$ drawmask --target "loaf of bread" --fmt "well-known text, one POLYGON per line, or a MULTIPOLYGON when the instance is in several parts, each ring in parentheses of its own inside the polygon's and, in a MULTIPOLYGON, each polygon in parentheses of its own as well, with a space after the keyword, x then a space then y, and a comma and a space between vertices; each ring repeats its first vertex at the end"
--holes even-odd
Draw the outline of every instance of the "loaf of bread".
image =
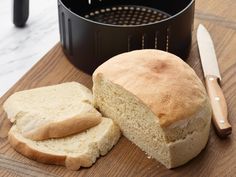
POLYGON ((120 136, 120 131, 118 126, 114 124, 112 120, 106 118, 102 118, 101 123, 81 133, 65 137, 66 138, 51 139, 40 141, 36 141, 26 138, 22 136, 21 131, 18 129, 17 125, 13 125, 8 134, 8 139, 12 147, 17 151, 27 157, 36 161, 48 164, 64 165, 69 169, 73 170, 77 170, 81 167, 90 167, 96 160, 100 155, 105 155, 117 142, 120 136))
POLYGON ((200 153, 207 143, 209 134, 211 118, 211 109, 205 89, 202 83, 194 71, 184 62, 176 56, 166 52, 155 50, 140 50, 119 55, 112 58, 97 68, 93 75, 93 84, 94 103, 103 115, 112 118, 119 126, 124 136, 141 148, 145 152, 160 162, 168 168, 173 168, 184 164, 200 153))
POLYGON ((24 137, 29 138, 33 140, 43 140, 51 138, 55 138, 64 137, 72 134, 81 132, 100 123, 102 115, 95 109, 91 103, 92 101, 92 94, 90 90, 84 86, 78 83, 74 82, 65 83, 51 86, 38 88, 17 92, 15 93, 7 99, 3 106, 9 118, 12 122, 16 121, 16 126, 20 132, 24 137))

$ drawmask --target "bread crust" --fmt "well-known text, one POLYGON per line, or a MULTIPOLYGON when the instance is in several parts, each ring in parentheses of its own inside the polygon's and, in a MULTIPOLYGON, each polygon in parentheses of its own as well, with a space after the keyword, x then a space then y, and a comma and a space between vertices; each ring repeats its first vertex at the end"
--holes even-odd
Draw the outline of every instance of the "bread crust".
POLYGON ((84 131, 99 124, 101 122, 102 118, 99 114, 95 115, 96 114, 91 114, 87 113, 89 114, 79 115, 75 116, 69 119, 65 119, 62 121, 52 122, 32 130, 28 132, 23 132, 23 136, 30 139, 38 141, 47 139, 52 138, 58 138, 63 137, 77 133, 83 132, 84 131))
POLYGON ((81 84, 74 82, 69 82, 56 85, 49 86, 36 88, 17 92, 10 96, 4 103, 3 107, 9 118, 11 122, 18 121, 17 127, 21 130, 23 136, 33 140, 43 140, 51 138, 58 138, 63 137, 84 131, 94 126, 95 126, 101 122, 102 116, 93 106, 91 102, 93 97, 91 91, 87 88, 81 84), (72 109, 69 113, 65 110, 69 110, 72 109))
POLYGON ((65 162, 66 156, 57 155, 53 155, 51 154, 38 151, 32 148, 25 143, 21 141, 13 135, 15 134, 10 130, 8 134, 8 140, 10 144, 16 151, 25 156, 33 160, 44 163, 48 164, 65 165, 65 162))
POLYGON ((109 130, 105 130, 103 131, 108 131, 100 141, 100 145, 95 144, 97 143, 92 144, 89 150, 94 152, 93 153, 92 152, 93 156, 90 154, 82 154, 78 156, 63 155, 59 155, 48 153, 43 152, 31 146, 30 144, 26 143, 18 137, 15 124, 13 125, 8 134, 8 140, 11 146, 19 153, 33 160, 43 163, 47 164, 56 165, 67 166, 65 167, 71 170, 79 170, 80 167, 89 167, 93 165, 98 157, 101 155, 106 155, 109 151, 118 141, 120 137, 120 131, 118 126, 113 123, 109 130), (96 145, 96 148, 92 147, 96 145))
POLYGON ((207 96, 204 86, 192 68, 175 55, 159 50, 151 50, 147 49, 145 50, 139 50, 118 55, 112 58, 104 63, 96 69, 93 75, 93 79, 100 77, 107 79, 115 84, 119 85, 134 95, 150 108, 157 117, 162 127, 167 127, 176 122, 183 120, 188 121, 189 117, 199 110, 200 107, 204 107, 204 104, 209 104, 206 102, 207 96))
POLYGON ((74 157, 59 155, 55 155, 38 151, 25 143, 16 138, 13 133, 9 133, 8 136, 8 140, 12 147, 19 153, 25 156, 30 159, 35 160, 35 161, 51 165, 57 165, 66 166, 68 169, 73 170, 79 170, 79 169, 81 166, 86 167, 90 167, 93 163, 89 157, 84 155, 79 157, 74 157))

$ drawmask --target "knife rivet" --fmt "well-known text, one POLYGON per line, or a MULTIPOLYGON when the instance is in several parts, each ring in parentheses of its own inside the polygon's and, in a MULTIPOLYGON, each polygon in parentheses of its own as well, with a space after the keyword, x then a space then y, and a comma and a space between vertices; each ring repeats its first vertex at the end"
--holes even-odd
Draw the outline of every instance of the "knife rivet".
POLYGON ((216 96, 215 99, 216 101, 220 101, 220 97, 216 96))
POLYGON ((223 124, 224 123, 226 122, 223 120, 218 121, 223 124))
POLYGON ((212 77, 210 77, 209 80, 212 81, 215 79, 212 77))

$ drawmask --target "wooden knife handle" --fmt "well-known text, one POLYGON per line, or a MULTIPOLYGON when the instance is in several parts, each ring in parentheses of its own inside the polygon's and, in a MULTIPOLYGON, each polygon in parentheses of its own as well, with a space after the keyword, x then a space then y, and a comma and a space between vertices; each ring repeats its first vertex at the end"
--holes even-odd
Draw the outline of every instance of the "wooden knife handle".
POLYGON ((218 77, 214 76, 206 76, 206 84, 208 95, 209 95, 212 108, 213 112, 213 122, 215 126, 217 133, 220 137, 225 137, 232 133, 232 128, 228 121, 227 116, 228 118, 228 114, 226 101, 221 88, 218 81, 218 77))

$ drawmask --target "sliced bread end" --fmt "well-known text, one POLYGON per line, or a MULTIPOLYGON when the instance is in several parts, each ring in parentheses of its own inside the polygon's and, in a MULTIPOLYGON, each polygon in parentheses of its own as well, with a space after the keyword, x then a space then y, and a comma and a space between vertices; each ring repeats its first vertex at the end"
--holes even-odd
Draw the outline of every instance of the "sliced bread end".
POLYGON ((23 136, 32 140, 36 140, 37 141, 41 140, 45 140, 49 138, 56 138, 65 137, 76 133, 80 133, 88 129, 97 125, 102 121, 102 117, 99 115, 90 114, 86 114, 84 115, 78 115, 68 119, 64 119, 64 120, 46 124, 46 125, 37 128, 30 131, 22 132, 23 136))
POLYGON ((41 141, 34 141, 26 138, 20 133, 14 124, 9 133, 8 140, 11 145, 16 151, 29 158, 36 161, 48 164, 64 165, 69 169, 73 170, 77 170, 81 167, 90 167, 96 160, 99 156, 107 154, 110 149, 118 142, 120 135, 120 131, 118 126, 110 119, 102 118, 101 123, 96 126, 91 128, 86 131, 79 134, 72 135, 65 138, 53 139, 41 141))

